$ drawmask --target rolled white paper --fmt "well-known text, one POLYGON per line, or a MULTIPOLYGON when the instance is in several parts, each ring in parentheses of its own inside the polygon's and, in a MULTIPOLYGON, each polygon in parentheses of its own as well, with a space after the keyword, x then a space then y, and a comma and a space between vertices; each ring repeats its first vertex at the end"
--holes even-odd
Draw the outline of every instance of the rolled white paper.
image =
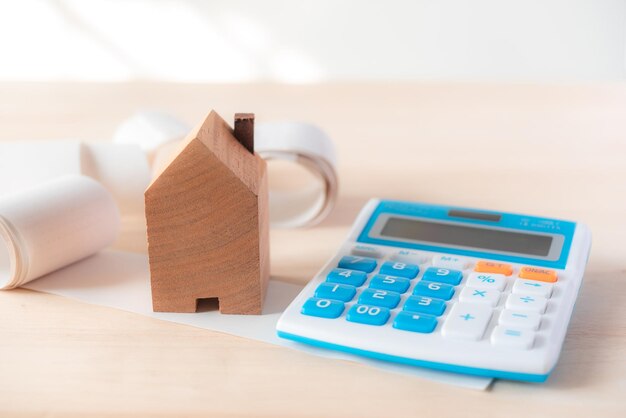
POLYGON ((117 144, 106 142, 91 142, 82 144, 81 167, 81 174, 91 177, 103 185, 113 196, 122 215, 143 216, 144 210, 144 199, 143 194, 150 182, 151 176, 149 166, 144 153, 136 144, 117 144))
POLYGON ((135 114, 123 122, 116 130, 113 137, 113 142, 120 144, 135 144, 139 145, 146 155, 151 164, 160 148, 170 143, 182 140, 190 131, 191 127, 169 114, 157 111, 144 110, 135 114))
POLYGON ((101 185, 93 179, 83 176, 74 175, 59 178, 0 198, 0 288, 5 289, 17 287, 53 271, 89 256, 108 246, 114 242, 118 234, 120 226, 120 216, 115 202, 110 193, 101 185))
POLYGON ((74 140, 57 140, 53 141, 17 141, 0 143, 0 196, 20 191, 58 177, 69 175, 86 175, 100 182, 112 195, 117 203, 122 215, 138 216, 144 213, 143 193, 150 181, 150 171, 145 154, 137 144, 115 144, 108 142, 100 142, 86 143, 74 140))
POLYGON ((326 218, 334 206, 338 192, 338 177, 336 169, 337 159, 334 144, 326 133, 314 125, 306 123, 285 121, 260 123, 255 127, 255 149, 261 157, 269 161, 274 160, 285 160, 292 161, 311 173, 317 180, 297 191, 274 191, 270 182, 269 202, 270 222, 273 227, 290 228, 314 225, 326 218))

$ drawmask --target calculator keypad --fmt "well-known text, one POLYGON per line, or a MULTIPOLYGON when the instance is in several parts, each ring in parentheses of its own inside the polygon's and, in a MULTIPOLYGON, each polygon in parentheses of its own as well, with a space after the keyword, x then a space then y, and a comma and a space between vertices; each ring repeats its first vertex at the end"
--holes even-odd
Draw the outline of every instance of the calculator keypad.
POLYGON ((414 264, 409 264, 401 262, 387 261, 382 265, 380 269, 380 273, 386 275, 391 275, 411 279, 415 278, 419 272, 419 266, 414 264))
POLYGON ((367 278, 367 274, 364 272, 340 268, 334 268, 328 275, 326 280, 331 283, 335 283, 351 285, 357 287, 362 286, 365 282, 367 278))
POLYGON ((313 297, 308 299, 303 306, 301 312, 305 315, 327 318, 338 318, 343 313, 345 306, 343 302, 327 299, 317 298, 313 297))
POLYGON ((498 325, 495 328, 491 335, 491 343, 498 346, 504 346, 521 349, 528 349, 532 347, 535 335, 532 331, 498 325))
POLYGON ((400 330, 423 333, 429 333, 433 332, 437 325, 437 321, 435 317, 406 311, 398 313, 393 323, 393 327, 400 330))
POLYGON ((541 321, 541 315, 535 312, 519 311, 504 309, 500 314, 498 322, 501 325, 507 326, 512 328, 536 330, 538 329, 541 321))
POLYGON ((466 286, 479 289, 491 289, 501 291, 505 288, 506 284, 506 277, 501 274, 477 273, 471 273, 468 277, 467 281, 466 286))
POLYGON ((548 269, 525 266, 520 269, 519 277, 521 278, 545 282, 553 283, 557 281, 557 274, 554 270, 548 269))
POLYGON ((321 283, 317 288, 315 292, 315 297, 323 299, 329 299, 347 302, 353 299, 356 294, 356 288, 355 286, 332 283, 327 282, 325 283, 321 283))
POLYGON ((413 312, 426 314, 434 316, 441 316, 444 312, 446 308, 446 303, 442 300, 421 296, 410 296, 406 301, 403 308, 404 310, 413 312))
POLYGON ((385 275, 377 274, 371 280, 369 287, 373 289, 384 290, 392 291, 401 294, 405 293, 409 288, 411 283, 409 279, 402 278, 385 275))
POLYGON ((463 277, 462 271, 457 270, 453 270, 444 268, 430 267, 424 273, 422 280, 443 283, 455 286, 459 284, 463 277))
POLYGON ((521 294, 525 294, 538 295, 547 298, 551 296, 554 285, 551 283, 542 282, 531 280, 522 279, 518 279, 514 281, 513 289, 513 293, 521 294))
POLYGON ((372 305, 393 309, 399 304, 401 298, 399 293, 388 291, 382 290, 370 289, 364 289, 359 298, 359 304, 372 305))
POLYGON ((477 341, 487 339, 493 346, 521 349, 532 349, 535 339, 535 335, 542 325, 542 316, 554 291, 556 273, 551 270, 526 266, 519 269, 517 276, 511 264, 480 260, 474 264, 470 259, 449 255, 430 256, 420 252, 402 249, 391 252, 375 246, 355 245, 348 255, 342 257, 334 268, 327 274, 325 282, 318 285, 314 293, 302 306, 302 314, 330 319, 343 318, 349 322, 372 326, 391 326, 398 330, 426 334, 436 332, 441 321, 440 333, 445 339, 477 341), (485 335, 488 328, 493 330, 485 335))
POLYGON ((500 298, 500 292, 494 289, 479 289, 468 287, 462 288, 459 298, 460 302, 483 304, 491 307, 495 307, 497 305, 500 298))
POLYGON ((482 273, 492 273, 501 274, 507 276, 511 276, 513 272, 512 265, 505 263, 494 262, 481 260, 477 262, 474 271, 482 273))
POLYGON ((481 339, 491 318, 493 310, 488 306, 483 304, 469 303, 463 303, 459 302, 453 306, 442 328, 442 333, 445 338, 468 340, 477 340, 481 339))
POLYGON ((416 295, 430 297, 445 300, 450 300, 455 293, 454 286, 449 285, 435 282, 419 281, 416 285, 413 294, 416 295))
POLYGON ((512 294, 508 296, 505 305, 507 309, 527 311, 531 311, 536 312, 540 314, 544 312, 547 304, 547 299, 541 296, 530 295, 526 294, 512 294))
POLYGON ((355 304, 349 311, 346 320, 363 324, 379 326, 384 325, 388 320, 390 316, 390 310, 384 307, 361 304, 355 304))
POLYGON ((432 261, 433 267, 447 268, 455 270, 463 270, 470 264, 469 260, 463 257, 452 256, 448 255, 440 255, 434 257, 432 261))
POLYGON ((368 273, 372 272, 377 267, 377 263, 376 259, 371 258, 367 257, 355 256, 345 256, 338 262, 338 267, 343 269, 356 270, 368 273))

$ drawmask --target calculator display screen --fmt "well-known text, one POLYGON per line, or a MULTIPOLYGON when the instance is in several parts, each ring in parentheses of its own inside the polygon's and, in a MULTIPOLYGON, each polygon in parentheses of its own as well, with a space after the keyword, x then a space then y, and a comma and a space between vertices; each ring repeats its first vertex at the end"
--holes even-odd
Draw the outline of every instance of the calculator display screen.
POLYGON ((382 228, 380 235, 382 236, 433 243, 500 251, 536 256, 545 256, 549 254, 553 239, 553 236, 530 234, 530 233, 471 227, 455 224, 445 224, 413 219, 390 217, 382 228))

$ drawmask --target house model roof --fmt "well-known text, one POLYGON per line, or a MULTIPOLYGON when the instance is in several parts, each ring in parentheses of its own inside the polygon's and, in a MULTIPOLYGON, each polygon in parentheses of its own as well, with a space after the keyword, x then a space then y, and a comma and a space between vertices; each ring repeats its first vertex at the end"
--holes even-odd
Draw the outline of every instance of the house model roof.
POLYGON ((178 151, 173 153, 171 158, 154 177, 148 188, 148 190, 159 183, 167 175, 168 169, 177 159, 184 158, 184 150, 196 141, 203 145, 241 180, 252 193, 259 195, 261 173, 265 168, 265 162, 257 155, 252 153, 237 140, 231 127, 213 109, 200 125, 192 130, 182 142, 178 151))

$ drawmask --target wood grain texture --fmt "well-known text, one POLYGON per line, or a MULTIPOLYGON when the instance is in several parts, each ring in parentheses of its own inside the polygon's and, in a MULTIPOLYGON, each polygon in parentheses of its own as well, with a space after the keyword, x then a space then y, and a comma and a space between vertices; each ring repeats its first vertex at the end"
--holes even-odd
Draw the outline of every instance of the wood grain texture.
POLYGON ((198 299, 218 298, 220 312, 226 314, 260 314, 269 276, 269 248, 266 163, 256 155, 250 154, 234 137, 229 127, 215 112, 211 112, 201 126, 187 137, 180 151, 155 179, 145 193, 146 217, 152 293, 153 309, 160 312, 196 312, 198 299))
MULTIPOLYGON (((626 213, 626 84, 574 85, 528 85, 424 83, 356 83, 325 85, 208 85, 135 83, 125 84, 25 84, 0 84, 0 140, 74 137, 97 141, 111 137, 117 125, 139 108, 161 108, 192 124, 206 116, 207 99, 218 105, 220 114, 232 114, 241 109, 254 109, 259 120, 307 120, 323 127, 337 143, 341 184, 336 210, 316 228, 271 231, 272 278, 305 284, 338 249, 362 205, 373 196, 527 213, 583 221, 593 230, 593 247, 582 287, 557 367, 545 385, 497 380, 489 392, 479 393, 378 370, 362 365, 313 356, 286 348, 24 290, 0 293, 0 416, 47 417, 169 416, 174 417, 438 417, 577 418, 626 416, 626 303, 626 224, 623 220, 626 213)), ((145 219, 126 219, 116 248, 145 252, 145 219)), ((287 170, 271 174, 282 177, 294 175, 287 170)))

